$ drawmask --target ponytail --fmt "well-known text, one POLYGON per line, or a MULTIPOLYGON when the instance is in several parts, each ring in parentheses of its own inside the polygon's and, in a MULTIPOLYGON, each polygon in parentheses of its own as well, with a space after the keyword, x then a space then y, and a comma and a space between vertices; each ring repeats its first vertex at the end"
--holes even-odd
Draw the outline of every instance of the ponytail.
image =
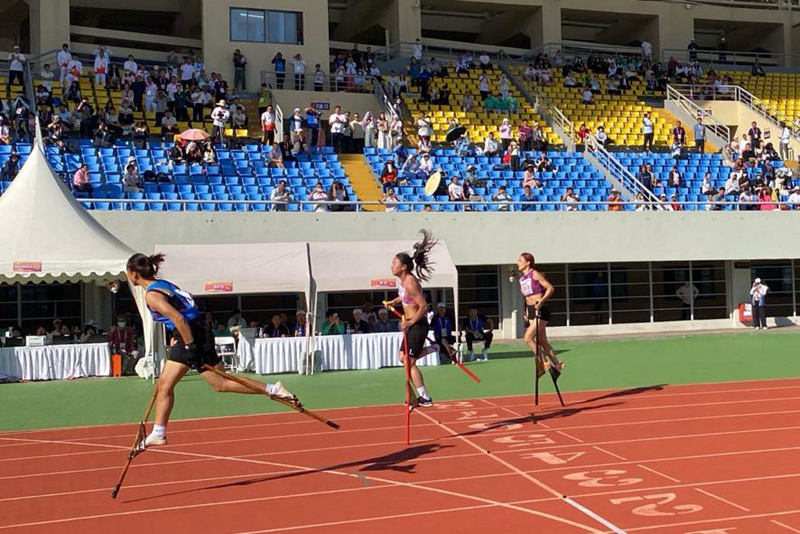
POLYGON ((125 268, 129 271, 138 274, 141 278, 148 279, 154 278, 157 274, 161 265, 165 258, 163 253, 157 253, 149 256, 139 253, 137 253, 130 257, 125 268))
POLYGON ((421 230, 420 233, 422 239, 413 245, 414 253, 410 255, 404 252, 397 254, 397 258, 406 268, 408 272, 414 274, 419 279, 423 281, 428 281, 433 271, 431 267, 435 264, 430 262, 429 253, 439 242, 433 238, 429 230, 421 230))

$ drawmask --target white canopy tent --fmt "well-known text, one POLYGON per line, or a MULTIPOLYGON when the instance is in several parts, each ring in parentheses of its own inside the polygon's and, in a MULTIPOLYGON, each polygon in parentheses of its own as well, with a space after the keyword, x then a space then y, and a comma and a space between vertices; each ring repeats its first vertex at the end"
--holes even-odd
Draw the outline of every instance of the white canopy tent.
POLYGON ((266 293, 302 293, 309 304, 311 297, 311 280, 307 243, 293 243, 245 244, 201 244, 193 245, 179 244, 157 245, 155 250, 167 257, 159 276, 171 281, 195 296, 266 293))
MULTIPOLYGON (((127 260, 134 252, 99 224, 72 195, 71 191, 51 169, 46 159, 41 142, 37 141, 19 174, 0 198, 0 251, 0 282, 11 283, 84 281, 100 284, 123 277, 127 260)), ((153 339, 152 319, 144 307, 143 291, 132 290, 143 319, 147 352, 152 355, 153 347, 163 346, 153 339)))
MULTIPOLYGON (((392 276, 390 268, 393 257, 400 252, 412 253, 414 241, 375 241, 373 242, 313 242, 309 244, 312 274, 315 284, 315 294, 340 291, 362 291, 386 289, 392 290, 397 288, 398 280, 392 276)), ((454 309, 457 314, 458 307, 458 274, 445 241, 440 241, 431 251, 430 259, 433 270, 432 278, 423 284, 423 288, 452 288, 454 293, 454 309)))

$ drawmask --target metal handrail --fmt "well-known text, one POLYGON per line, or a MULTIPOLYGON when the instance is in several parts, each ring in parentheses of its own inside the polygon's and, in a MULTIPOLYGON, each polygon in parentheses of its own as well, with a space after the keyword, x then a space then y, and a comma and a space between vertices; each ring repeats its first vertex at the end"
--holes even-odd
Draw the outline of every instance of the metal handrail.
POLYGON ((635 195, 641 193, 647 201, 659 203, 659 199, 631 173, 629 169, 618 160, 597 141, 594 134, 590 134, 587 138, 586 146, 586 150, 597 159, 600 164, 604 167, 627 189, 635 195))
MULTIPOLYGON (((713 206, 718 206, 722 209, 727 206, 742 207, 758 207, 767 203, 761 202, 721 201, 663 201, 653 195, 654 200, 638 201, 634 200, 604 201, 593 201, 581 200, 568 202, 563 200, 553 201, 542 200, 524 201, 515 200, 503 201, 482 200, 474 201, 408 201, 398 198, 398 203, 387 203, 380 200, 332 201, 291 200, 287 201, 257 200, 231 200, 139 199, 91 198, 75 198, 81 204, 103 203, 127 205, 138 204, 180 204, 185 208, 185 204, 244 205, 262 205, 286 207, 293 205, 303 206, 307 205, 320 206, 351 206, 360 212, 364 206, 384 206, 389 208, 403 206, 444 206, 451 205, 467 207, 482 206, 495 206, 509 208, 509 211, 530 211, 524 208, 532 206, 555 206, 562 208, 557 211, 572 211, 575 207, 578 211, 586 205, 605 206, 634 206, 646 211, 669 211, 669 206, 701 206, 711 211, 713 206)), ((780 200, 768 203, 779 207, 784 206, 789 207, 789 211, 800 210, 800 205, 780 200)), ((105 211, 134 211, 129 206, 128 210, 102 210, 105 211)))
POLYGON ((528 53, 513 59, 517 62, 526 63, 531 61, 540 54, 546 54, 550 57, 551 61, 556 52, 560 51, 563 58, 585 57, 595 53, 599 53, 605 55, 612 55, 641 56, 641 48, 637 47, 609 45, 604 44, 575 41, 562 41, 560 42, 553 42, 544 44, 532 50, 528 53))
POLYGON ((688 49, 662 49, 662 61, 667 62, 670 57, 674 57, 677 61, 684 63, 695 60, 702 63, 733 65, 752 65, 757 58, 765 67, 776 66, 788 66, 787 59, 800 58, 800 54, 789 54, 769 52, 722 51, 718 50, 700 49, 694 51, 695 59, 690 59, 691 55, 688 49))
POLYGON ((260 75, 260 81, 277 90, 294 90, 367 93, 373 93, 375 84, 381 84, 376 78, 366 74, 362 76, 356 75, 340 75, 327 73, 323 73, 323 82, 320 86, 315 83, 315 75, 313 71, 300 74, 295 74, 291 69, 281 73, 273 70, 261 70, 260 75), (357 78, 364 78, 364 86, 356 86, 355 82, 357 78))
POLYGON ((711 85, 682 85, 678 84, 671 86, 679 93, 690 100, 713 100, 736 101, 746 106, 767 120, 776 123, 779 127, 782 123, 789 127, 795 138, 800 138, 800 124, 796 123, 790 118, 784 115, 778 110, 765 101, 757 97, 739 85, 722 85, 718 87, 711 85))
POLYGON ((566 136, 570 139, 573 144, 576 142, 576 136, 574 122, 569 119, 555 104, 545 92, 538 86, 534 84, 534 93, 538 102, 544 106, 546 112, 549 116, 564 132, 566 136))
POLYGON ((703 117, 704 121, 704 125, 712 134, 721 138, 726 145, 731 141, 730 129, 728 126, 723 124, 694 103, 691 99, 686 97, 680 90, 683 86, 671 84, 667 86, 666 99, 673 100, 689 114, 694 117, 703 117))

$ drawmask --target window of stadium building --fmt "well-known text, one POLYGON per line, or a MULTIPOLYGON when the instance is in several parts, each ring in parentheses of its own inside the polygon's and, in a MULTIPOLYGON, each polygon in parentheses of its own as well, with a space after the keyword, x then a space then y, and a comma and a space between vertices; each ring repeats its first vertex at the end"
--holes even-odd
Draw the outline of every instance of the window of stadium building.
POLYGON ((39 326, 44 326, 49 332, 52 328, 53 320, 57 318, 61 319, 63 323, 72 326, 83 326, 83 283, 66 283, 64 284, 46 284, 4 285, 0 286, 0 327, 5 328, 15 325, 19 325, 24 333, 34 333, 39 326))
POLYGON ((539 266, 556 289, 555 295, 549 300, 553 326, 566 326, 636 323, 666 321, 720 319, 728 317, 727 293, 725 263, 721 262, 692 262, 686 263, 656 262, 612 263, 557 265, 543 265, 539 266), (680 289, 686 282, 690 283, 684 291, 680 289), (698 288, 695 293, 690 287, 698 288))
POLYGON ((473 266, 471 267, 459 267, 459 318, 462 319, 467 316, 469 309, 473 307, 477 309, 478 313, 493 321, 495 328, 500 328, 500 298, 499 283, 500 277, 499 266, 473 266))
POLYGON ((230 8, 230 37, 231 41, 270 43, 297 44, 303 44, 303 34, 302 13, 285 11, 269 11, 257 9, 230 8))

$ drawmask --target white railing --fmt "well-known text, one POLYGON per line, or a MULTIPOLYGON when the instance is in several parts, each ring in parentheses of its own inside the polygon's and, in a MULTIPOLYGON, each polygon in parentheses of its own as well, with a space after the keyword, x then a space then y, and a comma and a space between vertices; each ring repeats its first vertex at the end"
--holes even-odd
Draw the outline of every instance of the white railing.
POLYGON ((690 99, 683 94, 680 89, 668 84, 667 88, 666 99, 674 101, 679 106, 688 114, 695 118, 702 117, 704 125, 710 133, 718 137, 727 145, 730 141, 731 137, 730 132, 730 128, 720 122, 705 110, 698 106, 690 99))
POLYGON ((561 52, 562 57, 567 58, 572 58, 577 57, 584 58, 594 53, 605 55, 641 56, 641 48, 639 47, 608 45, 607 44, 573 41, 564 41, 558 42, 546 43, 521 56, 514 58, 516 62, 526 63, 531 61, 540 54, 544 54, 548 55, 551 61, 557 52, 561 52))
POLYGON ((610 174, 615 179, 622 185, 622 187, 635 196, 641 192, 646 202, 659 203, 659 198, 654 195, 652 191, 643 184, 618 160, 597 141, 594 135, 587 136, 586 150, 590 155, 595 157, 601 166, 603 166, 610 174))
POLYGON ((722 85, 718 86, 708 85, 673 85, 674 90, 689 100, 712 101, 736 101, 744 105, 768 121, 775 123, 779 127, 783 124, 789 127, 795 138, 800 138, 800 125, 779 111, 770 104, 754 95, 739 85, 722 85))
POLYGON ((766 52, 752 52, 699 49, 691 53, 688 49, 662 49, 662 61, 666 64, 671 56, 681 63, 692 61, 697 61, 701 63, 751 66, 757 58, 764 67, 770 67, 787 66, 791 64, 795 64, 795 60, 800 59, 800 55, 766 52))

